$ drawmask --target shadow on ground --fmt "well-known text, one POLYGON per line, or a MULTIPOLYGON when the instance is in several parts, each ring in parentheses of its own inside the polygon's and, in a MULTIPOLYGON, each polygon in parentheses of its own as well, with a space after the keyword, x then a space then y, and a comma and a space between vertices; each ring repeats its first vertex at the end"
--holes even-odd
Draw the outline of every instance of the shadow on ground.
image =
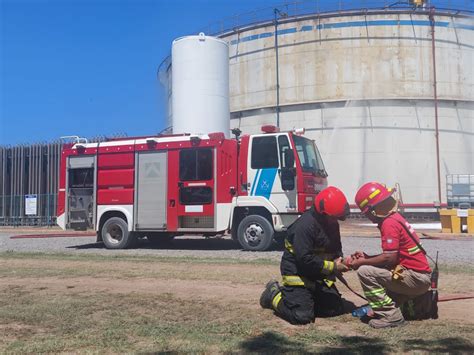
POLYGON ((471 342, 465 339, 457 337, 450 337, 448 338, 423 340, 425 339, 411 339, 404 341, 404 351, 410 351, 438 353, 461 354, 474 354, 474 344, 471 342))
POLYGON ((243 341, 240 346, 244 353, 259 353, 270 354, 289 353, 308 354, 310 353, 306 347, 306 345, 299 341, 293 340, 280 334, 273 332, 264 332, 263 334, 247 340, 243 341))
MULTIPOLYGON (((204 251, 227 250, 242 250, 242 247, 231 239, 223 238, 195 238, 177 237, 173 241, 155 242, 149 242, 147 239, 139 240, 135 248, 154 250, 200 250, 204 251)), ((105 249, 104 243, 90 243, 86 244, 78 245, 67 247, 69 249, 105 249)), ((282 251, 281 247, 275 243, 269 251, 282 251)))
MULTIPOLYGON (((395 346, 386 343, 383 339, 359 336, 337 336, 331 342, 336 343, 332 346, 317 347, 317 337, 311 337, 311 340, 307 339, 293 339, 277 333, 271 332, 266 332, 260 335, 242 342, 240 345, 242 352, 248 352, 264 354, 287 353, 310 354, 310 353, 327 354, 388 354, 402 352, 417 352, 438 353, 461 354, 474 354, 474 345, 468 340, 456 337, 426 340, 422 339, 412 339, 402 340, 395 346), (309 342, 311 345, 304 344, 309 342)), ((328 340, 322 339, 322 344, 328 340)))

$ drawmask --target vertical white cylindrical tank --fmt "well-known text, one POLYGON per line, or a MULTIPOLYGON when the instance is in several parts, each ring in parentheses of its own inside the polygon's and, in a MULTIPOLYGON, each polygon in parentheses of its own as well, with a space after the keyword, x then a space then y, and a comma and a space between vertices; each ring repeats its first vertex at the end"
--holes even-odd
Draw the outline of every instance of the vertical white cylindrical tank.
POLYGON ((227 138, 230 134, 229 91, 229 83, 228 44, 224 41, 201 33, 196 36, 187 36, 174 40, 172 46, 172 115, 173 133, 189 133, 202 134, 214 132, 223 132, 227 138))

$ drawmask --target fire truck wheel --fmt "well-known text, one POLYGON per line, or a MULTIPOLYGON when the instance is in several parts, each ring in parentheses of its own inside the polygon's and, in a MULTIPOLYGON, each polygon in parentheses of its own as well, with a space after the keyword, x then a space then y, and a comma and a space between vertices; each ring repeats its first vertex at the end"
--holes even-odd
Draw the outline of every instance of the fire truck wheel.
POLYGON ((119 217, 112 217, 105 222, 102 227, 101 233, 103 241, 107 249, 124 249, 132 246, 136 239, 135 235, 129 232, 127 223, 123 219, 119 217))
POLYGON ((257 215, 249 215, 240 222, 237 233, 237 237, 240 244, 244 250, 259 251, 267 250, 271 245, 273 241, 274 230, 270 222, 264 217, 257 215))

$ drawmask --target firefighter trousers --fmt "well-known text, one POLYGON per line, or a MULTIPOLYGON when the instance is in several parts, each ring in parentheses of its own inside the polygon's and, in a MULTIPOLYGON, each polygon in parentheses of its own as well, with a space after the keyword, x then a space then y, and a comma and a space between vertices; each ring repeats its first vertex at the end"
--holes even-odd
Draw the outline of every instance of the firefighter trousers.
POLYGON ((340 294, 335 286, 328 287, 325 283, 316 283, 314 288, 310 289, 304 286, 282 286, 281 293, 277 295, 277 304, 273 303, 275 313, 282 318, 292 324, 305 324, 314 322, 315 317, 327 317, 339 315, 344 313, 344 305, 340 294))
POLYGON ((430 288, 430 274, 417 272, 416 271, 404 268, 402 274, 404 279, 394 280, 392 277, 392 272, 386 269, 367 265, 363 265, 357 271, 365 296, 374 312, 378 317, 383 318, 390 322, 399 321, 403 316, 399 307, 401 304, 409 299, 424 293, 430 288))

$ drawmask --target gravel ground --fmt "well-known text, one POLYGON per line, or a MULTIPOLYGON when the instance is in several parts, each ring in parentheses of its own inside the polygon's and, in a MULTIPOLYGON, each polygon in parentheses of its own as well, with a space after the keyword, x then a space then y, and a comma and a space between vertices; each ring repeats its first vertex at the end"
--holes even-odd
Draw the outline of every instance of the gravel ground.
MULTIPOLYGON (((77 254, 82 253, 90 253, 102 255, 135 255, 176 256, 233 258, 253 260, 258 259, 270 259, 279 260, 281 256, 281 250, 262 252, 250 252, 242 251, 229 237, 207 239, 200 237, 180 237, 175 239, 171 246, 152 246, 145 240, 141 241, 138 248, 125 250, 107 250, 100 244, 95 243, 95 237, 70 237, 22 239, 10 239, 15 233, 0 232, 0 252, 10 251, 23 252, 36 252, 53 253, 57 252, 77 254)), ((430 255, 435 256, 438 249, 440 252, 439 263, 466 264, 474 266, 474 239, 458 240, 432 240, 426 239, 422 241, 424 246, 430 255)), ((376 254, 380 252, 380 238, 354 237, 343 237, 342 240, 344 253, 349 254, 356 250, 362 250, 370 254, 376 254)))

